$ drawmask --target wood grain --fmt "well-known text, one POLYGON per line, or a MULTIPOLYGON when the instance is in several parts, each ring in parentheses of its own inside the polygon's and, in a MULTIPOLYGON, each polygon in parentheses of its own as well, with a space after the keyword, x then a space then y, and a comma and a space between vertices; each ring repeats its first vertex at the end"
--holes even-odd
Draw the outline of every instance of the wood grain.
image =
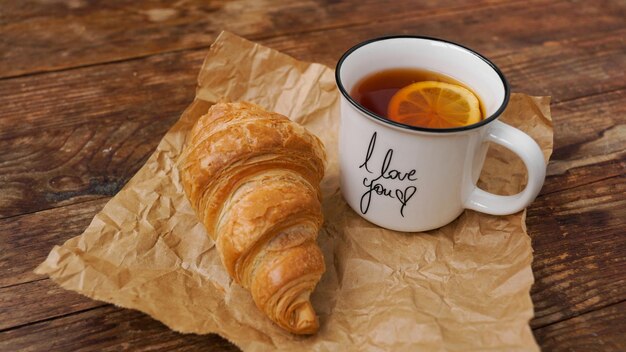
POLYGON ((626 88, 604 94, 590 96, 552 105, 551 109, 554 120, 554 143, 555 147, 548 167, 546 181, 542 190, 542 195, 616 176, 626 173, 626 105, 622 102, 626 101, 626 88))
MULTIPOLYGON (((533 240, 533 247, 542 249, 535 252, 533 267, 536 282, 531 292, 536 316, 531 325, 537 328, 583 314, 601 305, 609 305, 626 299, 626 278, 622 275, 626 270, 626 237, 622 235, 626 224, 626 201, 623 196, 626 192, 626 176, 608 178, 582 187, 573 188, 539 197, 529 209, 527 221, 528 230, 533 240)), ((60 238, 59 244, 64 240, 79 234, 90 219, 103 205, 103 200, 99 200, 17 217, 24 232, 18 235, 10 228, 3 234, 13 246, 11 252, 20 253, 5 260, 0 268, 9 270, 3 280, 16 285, 0 291, 0 312, 11 310, 9 317, 12 326, 23 325, 31 319, 31 312, 41 320, 82 310, 86 303, 70 292, 67 299, 77 304, 60 307, 55 304, 40 305, 42 301, 63 302, 63 291, 53 291, 50 298, 42 287, 49 287, 49 283, 38 281, 27 283, 18 280, 32 280, 39 277, 30 272, 47 254, 52 245, 46 238, 60 238), (3 294, 14 292, 29 292, 30 297, 22 306, 22 312, 12 310, 14 306, 8 298, 2 300, 3 294), (70 231, 65 233, 59 223, 51 222, 39 230, 38 225, 46 218, 62 218, 70 231), (29 231, 30 226, 38 229, 29 231)))
POLYGON ((96 307, 104 306, 106 303, 93 300, 74 292, 66 291, 48 279, 31 282, 26 284, 16 285, 4 288, 0 288, 0 315, 2 318, 0 321, 0 331, 35 322, 50 319, 64 315, 96 307))
MULTIPOLYGON (((76 129, 87 131, 92 138, 91 143, 85 143, 81 133, 61 134, 63 143, 58 143, 55 150, 47 136, 49 131, 29 137, 32 144, 22 145, 10 139, 5 150, 3 157, 14 155, 10 146, 19 146, 24 153, 34 150, 42 150, 40 154, 30 155, 29 162, 19 159, 11 165, 4 164, 5 175, 20 172, 17 166, 20 161, 26 170, 43 169, 63 151, 79 150, 88 157, 42 175, 58 180, 60 174, 67 173, 66 179, 77 178, 82 166, 89 183, 100 185, 100 189, 110 188, 110 194, 100 194, 89 188, 81 188, 68 182, 65 193, 56 193, 66 198, 66 203, 92 197, 109 197, 132 175, 151 151, 171 122, 157 123, 137 123, 142 115, 138 113, 134 121, 116 121, 114 117, 103 116, 93 124, 86 124, 76 129), (110 137, 111 131, 115 131, 114 135, 130 136, 139 129, 144 147, 143 152, 131 158, 116 159, 112 156, 123 156, 125 143, 110 137), (162 126, 159 133, 140 132, 155 126, 162 126), (107 146, 93 141, 106 141, 117 144, 107 146), (111 184, 106 180, 117 180, 122 180, 111 184), (106 121, 106 126, 99 125, 99 121, 106 121)), ((555 149, 548 171, 549 175, 544 186, 543 193, 550 193, 622 174, 626 168, 624 158, 626 146, 626 113, 623 102, 626 97, 626 89, 616 92, 579 99, 555 105, 553 111, 555 131, 555 149), (594 123, 588 123, 591 115, 594 123)), ((78 234, 87 225, 90 218, 105 203, 98 202, 68 208, 64 217, 52 211, 22 219, 0 221, 0 241, 11 241, 11 234, 19 234, 15 241, 21 240, 24 245, 32 245, 28 238, 45 238, 58 239, 56 243, 45 241, 44 246, 50 246, 78 234), (24 234, 33 231, 27 238, 24 234), (53 221, 42 221, 49 218, 53 221)), ((43 248, 35 257, 30 256, 23 264, 8 257, 0 263, 0 287, 34 277, 29 272, 33 265, 45 255, 43 248), (15 278, 13 282, 4 281, 11 277, 15 278)), ((7 253, 28 251, 28 249, 7 244, 7 253)), ((37 182, 29 181, 24 184, 34 190, 37 182)), ((173 122, 177 117, 178 112, 172 111, 169 118, 173 122)), ((33 199, 45 199, 50 197, 45 193, 33 199)), ((44 123, 47 116, 41 116, 44 123)), ((65 120, 59 124, 71 123, 65 120)))
POLYGON ((475 45, 477 41, 501 46, 538 44, 548 40, 560 40, 571 37, 572 33, 607 32, 619 28, 626 9, 623 3, 608 1, 581 2, 525 1, 480 0, 470 4, 454 1, 420 2, 418 7, 411 0, 395 1, 393 6, 374 0, 354 2, 308 1, 293 2, 264 0, 248 3, 241 1, 186 2, 178 5, 161 1, 139 2, 111 2, 106 5, 84 2, 50 3, 43 6, 33 6, 29 2, 15 2, 5 5, 6 23, 0 26, 0 31, 8 34, 0 44, 0 50, 7 53, 0 61, 0 71, 4 77, 128 59, 165 52, 208 46, 223 28, 256 40, 294 33, 321 32, 333 28, 349 28, 355 25, 390 24, 403 20, 404 26, 390 28, 382 34, 397 33, 460 35, 466 34, 465 43, 475 45), (481 31, 449 29, 448 24, 456 19, 466 25, 481 26, 481 31), (490 33, 491 27, 508 31, 506 36, 490 33), (575 27, 565 18, 577 18, 575 27))
POLYGON ((330 1, 289 1, 285 0, 229 1, 224 0, 171 2, 159 0, 143 1, 126 1, 120 0, 103 2, 69 1, 44 2, 30 0, 26 1, 6 1, 1 4, 0 31, 3 35, 0 44, 0 77, 6 77, 128 59, 161 53, 208 46, 221 30, 228 30, 255 40, 289 33, 315 31, 372 22, 371 14, 376 14, 377 18, 413 18, 448 13, 455 13, 464 9, 487 6, 504 0, 486 0, 474 1, 471 5, 452 0, 415 3, 409 0, 395 1, 392 7, 381 1, 368 0, 344 2, 330 1))
MULTIPOLYGON (((588 169, 576 167, 576 161, 580 154, 568 152, 572 145, 586 144, 591 146, 583 147, 586 157, 599 157, 616 154, 608 162, 615 166, 611 170, 618 175, 623 169, 623 160, 618 159, 624 147, 624 143, 608 143, 603 137, 603 131, 623 123, 623 107, 621 103, 625 91, 618 91, 603 95, 598 95, 557 104, 554 114, 556 120, 557 144, 566 149, 561 152, 558 146, 555 152, 554 162, 570 162, 574 167, 565 168, 565 173, 555 174, 549 177, 546 186, 552 192, 608 177, 606 173, 592 173, 589 177, 573 176, 569 173, 588 169), (563 117, 569 123, 559 123, 559 111, 566 113, 563 117), (588 115, 595 113, 594 124, 588 124, 588 115), (595 142, 590 136, 600 136, 599 142, 595 142)), ((74 206, 51 210, 13 219, 6 219, 0 223, 6 225, 0 227, 9 236, 0 236, 11 244, 7 253, 17 254, 1 260, 0 267, 6 276, 0 276, 0 283, 7 285, 22 283, 37 278, 30 270, 44 259, 52 245, 61 243, 65 240, 81 233, 91 218, 104 204, 104 199, 74 206), (33 239, 45 239, 42 241, 33 241, 33 239)), ((532 323, 536 326, 577 314, 578 310, 567 311, 570 300, 559 300, 562 304, 553 305, 554 300, 550 300, 546 307, 538 309, 538 319, 532 323), (547 309, 544 315, 541 309, 547 309)), ((100 118, 95 124, 80 125, 85 130, 95 134, 93 140, 112 140, 107 136, 112 132, 98 122, 104 121, 122 131, 129 128, 127 119, 116 120, 117 112, 100 118)), ((103 147, 97 143, 84 143, 81 138, 69 136, 65 141, 87 155, 97 155, 86 160, 104 161, 96 157, 103 147), (76 138, 77 142, 72 144, 72 138, 76 138)), ((112 170, 126 170, 125 178, 131 177, 134 172, 132 168, 120 164, 114 167, 100 169, 104 175, 112 170)), ((610 285, 611 276, 584 287, 603 291, 603 287, 610 285)), ((160 136, 149 132, 138 134, 144 137, 149 137, 150 145, 156 145, 160 136)), ((542 229, 542 233, 560 234, 563 227, 552 226, 542 229)), ((134 167, 140 167, 132 160, 143 160, 151 150, 147 150, 145 155, 135 159, 128 159, 134 167)), ((591 301, 577 307, 582 310, 590 309, 595 301, 591 301)), ((578 232, 584 231, 585 222, 579 224, 571 231, 578 232)), ((75 122, 65 120, 57 123, 64 129, 65 124, 72 126, 75 122)), ((138 123, 143 115, 130 115, 133 122, 138 123)), ((550 276, 561 274, 548 271, 546 285, 550 285, 550 276)), ((538 213, 539 217, 554 210, 544 209, 538 213)), ((117 132, 118 135, 131 135, 138 130, 130 130, 134 132, 117 132)), ((44 123, 55 120, 47 116, 41 116, 44 123)), ((543 219, 532 219, 532 211, 530 223, 543 222, 543 219)), ((79 201, 81 196, 69 197, 69 201, 79 201)), ((87 193, 86 197, 94 196, 98 197, 107 195, 87 193)), ((170 112, 172 121, 177 118, 177 112, 170 112)), ((36 136, 32 141, 45 141, 45 138, 36 136)), ((115 155, 122 144, 110 151, 115 155)), ((159 64, 168 65, 155 58, 150 58, 159 64)), ((65 145, 59 148, 65 150, 73 150, 65 145)), ((46 155, 42 154, 39 160, 46 161, 46 155)), ((37 148, 30 146, 24 150, 36 150, 37 148)), ((59 169, 53 171, 51 175, 58 175, 59 169)), ((545 297, 550 298, 553 292, 549 291, 545 297)), ((538 288, 543 284, 538 276, 538 288)), ((23 131, 28 135, 35 129, 23 131)), ((72 172, 76 170, 68 166, 67 171, 72 172)), ((49 315, 54 316, 56 306, 49 315)), ((150 121, 151 117, 147 116, 145 122, 150 121)), ((583 278, 591 275, 582 273, 583 278)), ((110 101, 114 101, 117 96, 113 96, 110 101)), ((558 203, 560 195, 555 195, 558 203)), ((531 227, 531 235, 536 230, 531 227)), ((72 308, 64 312, 71 313, 72 308)), ((613 136, 609 141, 616 141, 613 136)), ((159 124, 148 124, 154 126, 159 124)))
MULTIPOLYGON (((623 40, 626 32, 623 28, 612 32, 596 32, 592 29, 575 34, 567 39, 551 41, 550 20, 546 14, 549 10, 539 10, 535 8, 533 12, 525 12, 526 17, 512 19, 508 17, 496 26, 492 27, 477 19, 469 22, 465 17, 459 18, 453 16, 439 19, 445 26, 440 23, 436 26, 430 22, 400 21, 352 27, 323 32, 305 33, 294 36, 278 37, 262 41, 266 44, 297 57, 304 57, 310 60, 334 66, 341 54, 353 44, 366 39, 392 33, 410 34, 417 33, 445 38, 468 46, 484 54, 500 67, 509 81, 513 91, 536 95, 549 95, 557 102, 624 88, 623 74, 626 64, 623 58, 626 54, 626 45, 623 40), (544 39, 532 45, 515 40, 518 31, 507 26, 508 21, 515 23, 524 22, 534 17, 547 24, 533 28, 530 34, 527 29, 525 34, 544 39), (340 46, 328 43, 329 34, 335 43, 347 43, 340 46)), ((494 9, 485 9, 477 13, 471 14, 477 17, 499 19, 499 12, 494 9)))
POLYGON ((542 347, 544 351, 553 351, 557 352, 564 351, 599 352, 621 352, 626 351, 626 309, 626 302, 623 301, 617 304, 539 329, 533 331, 538 342, 542 347))
MULTIPOLYGON (((561 59, 577 60, 580 53, 589 61, 600 55, 603 44, 609 52, 623 53, 625 49, 621 39, 624 33, 612 33, 611 29, 620 29, 623 17, 619 11, 609 12, 611 2, 606 5, 607 10, 590 17, 582 14, 598 12, 598 3, 571 4, 551 1, 548 7, 529 6, 525 3, 513 3, 494 8, 471 7, 460 16, 456 13, 445 13, 430 21, 418 21, 413 18, 388 22, 381 20, 351 27, 306 33, 298 33, 265 39, 260 42, 305 60, 319 61, 332 66, 345 49, 360 40, 395 31, 413 32, 431 35, 438 35, 464 43, 492 57, 509 56, 518 52, 522 48, 542 51, 553 48, 547 57, 531 55, 521 51, 518 56, 530 61, 538 59, 553 61, 552 51, 559 52, 565 47, 584 52, 565 55, 561 59), (583 17, 584 23, 577 23, 575 35, 562 33, 570 25, 555 19, 554 12, 564 17, 583 17), (499 16, 503 11, 511 12, 513 17, 499 16), (493 18, 494 22, 485 23, 481 18, 493 18), (598 37, 606 38, 598 43, 598 37)), ((127 65, 113 64, 98 66, 92 70, 77 70, 8 81, 2 88, 2 105, 10 109, 1 115, 7 124, 13 123, 14 119, 42 122, 42 115, 47 115, 47 120, 59 123, 82 121, 114 115, 116 111, 107 111, 108 114, 89 115, 85 105, 95 104, 94 99, 101 99, 118 92, 115 101, 127 102, 132 99, 130 95, 152 93, 154 98, 161 98, 158 91, 165 87, 170 94, 187 93, 186 97, 191 98, 196 75, 207 49, 201 49, 183 53, 167 54, 141 60, 135 60, 127 65), (59 105, 71 112, 59 118, 58 114, 61 110, 48 110, 59 105), (35 99, 41 107, 35 111, 28 110, 28 106, 35 99), (70 100, 69 105, 59 104, 59 97, 70 100)), ((617 64, 614 72, 621 73, 621 60, 601 61, 599 65, 588 67, 572 65, 569 69, 591 69, 596 72, 613 62, 617 64)), ((550 73, 544 73, 541 66, 532 71, 519 73, 521 79, 531 74, 550 82, 550 73)), ((585 83, 589 84, 607 80, 607 73, 585 83)), ((113 104, 108 101, 99 101, 98 108, 105 110, 113 104)), ((30 124, 23 124, 32 128, 48 127, 48 124, 30 124)), ((551 92, 558 100, 571 99, 551 92)), ((515 65, 521 65, 520 59, 509 60, 515 65)), ((506 72, 511 80, 516 73, 506 72)), ((133 102, 146 104, 144 98, 133 102)), ((11 135, 18 134, 24 130, 11 131, 11 135)), ((153 99, 152 103, 157 103, 163 99, 153 99)), ((622 82, 618 74, 615 81, 622 82)), ((603 91, 616 87, 604 87, 603 91)), ((125 116, 118 110, 119 117, 125 116)))
POLYGON ((530 325, 537 328, 579 315, 600 307, 626 300, 626 276, 626 238, 624 231, 626 227, 626 174, 604 180, 555 193, 540 196, 528 210, 526 225, 535 249, 533 265, 533 270, 536 281, 531 291, 535 309, 535 317, 530 325))
POLYGON ((91 310, 61 318, 32 324, 16 330, 0 332, 0 351, 91 351, 95 348, 99 351, 192 351, 240 351, 236 347, 217 335, 183 335, 170 330, 159 322, 139 312, 110 306, 91 310))
MULTIPOLYGON (((60 204, 98 197, 110 197, 141 166, 171 122, 148 124, 149 115, 144 123, 115 120, 112 116, 105 126, 98 123, 79 125, 76 131, 88 131, 93 140, 87 144, 80 133, 62 134, 56 150, 52 148, 46 132, 29 138, 31 144, 21 145, 12 138, 5 144, 0 140, 0 145, 8 145, 1 157, 12 156, 11 146, 18 146, 23 153, 38 149, 43 151, 29 156, 28 163, 22 159, 18 159, 32 175, 33 170, 42 169, 64 151, 80 150, 85 157, 41 176, 41 181, 34 177, 24 182, 24 186, 35 190, 38 182, 60 179, 84 178, 88 180, 87 184, 99 185, 100 190, 109 188, 109 194, 94 192, 93 188, 81 188, 79 184, 65 183, 65 193, 57 191, 56 195, 67 198, 55 204, 60 204), (142 153, 131 157, 122 158, 126 144, 110 136, 112 130, 114 135, 130 136, 133 132, 141 136, 142 153), (117 144, 108 146, 93 141, 106 141, 117 144), (160 127, 159 133, 151 133, 150 128, 160 127), (110 180, 122 180, 110 184, 110 180), (103 152, 110 147, 109 153, 103 152)), ((626 139, 624 131, 626 120, 623 101, 626 97, 626 89, 616 92, 579 99, 555 105, 553 113, 555 121, 555 149, 548 171, 549 175, 544 186, 543 193, 553 193, 622 174, 626 168, 624 158, 626 139), (593 116, 593 124, 589 123, 589 116, 593 116)), ((29 216, 0 220, 0 244, 7 249, 0 257, 0 287, 32 280, 36 277, 31 271, 37 263, 43 260, 52 246, 81 233, 92 217, 104 204, 105 199, 63 208, 57 211, 47 211, 29 216), (22 253, 29 253, 24 259, 22 253)), ((4 164, 4 174, 19 173, 18 162, 11 165, 4 164)), ((41 202, 49 197, 46 192, 41 195, 35 194, 32 199, 41 202)), ((28 199, 22 199, 25 208, 32 210, 35 206, 28 199)), ((543 207, 538 215, 551 213, 554 209, 543 207)), ((560 234, 560 228, 556 226, 547 230, 560 234)), ((177 117, 177 112, 170 112, 172 123, 177 117)), ((543 218, 531 221, 544 222, 543 218)), ((139 113, 134 119, 141 118, 139 113)), ((107 117, 99 118, 106 121, 107 117)))
MULTIPOLYGON (((23 213, 115 194, 145 161, 163 135, 180 115, 184 107, 193 99, 195 75, 189 68, 181 73, 180 67, 187 67, 186 58, 171 54, 143 60, 143 64, 131 62, 50 74, 45 77, 30 77, 0 82, 0 86, 7 88, 0 104, 5 106, 0 123, 14 128, 0 130, 0 147, 6 151, 0 155, 0 218, 23 213)), ((201 59, 199 54, 192 69, 196 71, 201 59)))
POLYGON ((0 199, 0 350, 238 350, 219 336, 178 335, 142 313, 113 307, 66 291, 32 273, 32 269, 45 258, 51 247, 81 233, 93 217, 139 168, 193 96, 196 73, 210 43, 221 29, 230 30, 301 59, 333 65, 346 48, 361 40, 387 34, 417 34, 441 37, 467 44, 490 57, 505 71, 514 91, 553 96, 555 148, 542 194, 528 210, 528 231, 533 239, 535 284, 531 292, 537 316, 530 322, 538 342, 545 351, 626 351, 626 235, 626 84, 624 80, 626 48, 626 1, 520 1, 482 0, 469 4, 450 0, 431 2, 396 1, 393 6, 373 0, 353 1, 205 1, 189 0, 173 3, 159 0, 94 2, 79 1, 0 1, 0 199))
POLYGON ((278 45, 295 56, 330 65, 334 65, 340 54, 354 44, 377 36, 395 34, 435 36, 461 43, 491 56, 512 54, 519 49, 534 46, 544 49, 554 46, 567 47, 567 43, 577 38, 602 37, 611 32, 623 30, 623 18, 626 14, 626 5, 612 1, 602 1, 590 2, 553 1, 545 2, 513 2, 487 7, 474 7, 461 12, 441 13, 434 16, 425 15, 418 18, 410 16, 406 18, 380 18, 373 23, 365 23, 332 30, 291 34, 264 39, 263 42, 272 47, 278 45), (344 47, 337 52, 334 43, 343 43, 344 47), (576 18, 576 26, 572 26, 568 18, 576 18), (303 41, 310 46, 297 45, 303 41), (282 43, 286 41, 290 42, 290 47, 282 43))
MULTIPOLYGON (((195 76, 206 51, 200 50, 165 54, 136 60, 0 81, 0 106, 5 106, 0 123, 15 128, 0 130, 0 148, 7 151, 0 156, 0 218, 36 211, 115 194, 146 159, 158 141, 192 98, 195 76)), ((626 32, 617 32, 600 38, 573 40, 545 47, 541 45, 518 50, 508 55, 496 57, 515 88, 528 86, 528 93, 553 94, 561 100, 596 94, 608 89, 617 89, 625 85, 620 75, 626 70, 626 61, 622 60, 626 45, 621 38, 626 32), (556 69, 554 62, 568 62, 567 68, 556 69), (529 78, 537 82, 536 89, 530 87, 529 78), (588 78, 588 71, 603 73, 588 78)), ((343 43, 351 41, 343 29, 326 31, 326 37, 311 34, 304 40, 300 34, 272 42, 277 49, 290 51, 296 48, 313 48, 323 43, 332 48, 334 58, 326 57, 323 61, 334 61, 345 48, 343 43), (339 37, 340 41, 328 43, 327 35, 339 37)), ((386 23, 362 27, 382 31, 387 29, 386 23)), ((450 23, 451 30, 463 31, 450 23)), ((399 28, 406 24, 398 23, 399 28)))
POLYGON ((43 278, 32 272, 38 264, 45 260, 51 248, 56 245, 60 245, 67 240, 81 234, 89 224, 96 213, 102 209, 108 198, 75 204, 67 207, 48 210, 18 217, 0 220, 0 288, 24 283, 43 278))
MULTIPOLYGON (((0 350, 41 351, 88 350, 96 345, 103 351, 117 350, 186 351, 239 351, 236 347, 216 335, 184 335, 173 332, 158 322, 139 312, 106 306, 53 320, 32 324, 16 330, 0 333, 0 350), (38 335, 38 339, 31 338, 38 335)), ((623 335, 617 334, 624 331, 626 319, 626 303, 622 302, 612 306, 535 330, 535 336, 545 351, 571 351, 600 352, 623 351, 626 347, 626 341, 623 335)))

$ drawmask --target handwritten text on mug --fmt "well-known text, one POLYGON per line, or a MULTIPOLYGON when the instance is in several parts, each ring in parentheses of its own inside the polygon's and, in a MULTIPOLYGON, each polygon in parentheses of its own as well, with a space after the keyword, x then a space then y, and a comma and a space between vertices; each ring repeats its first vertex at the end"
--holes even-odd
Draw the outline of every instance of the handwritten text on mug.
MULTIPOLYGON (((372 199, 373 194, 374 194, 398 200, 401 204, 400 211, 401 216, 404 217, 403 211, 408 202, 414 195, 417 189, 415 186, 408 186, 403 189, 399 188, 394 190, 385 188, 380 181, 385 180, 393 180, 413 182, 417 180, 415 168, 403 173, 398 170, 390 168, 394 152, 393 149, 388 149, 381 165, 380 170, 375 178, 370 179, 366 177, 363 180, 363 184, 368 190, 362 195, 360 203, 360 210, 364 215, 368 212, 372 199)), ((358 168, 364 168, 369 174, 375 174, 370 169, 369 163, 375 149, 377 134, 375 131, 370 140, 368 148, 365 156, 365 160, 358 168)))

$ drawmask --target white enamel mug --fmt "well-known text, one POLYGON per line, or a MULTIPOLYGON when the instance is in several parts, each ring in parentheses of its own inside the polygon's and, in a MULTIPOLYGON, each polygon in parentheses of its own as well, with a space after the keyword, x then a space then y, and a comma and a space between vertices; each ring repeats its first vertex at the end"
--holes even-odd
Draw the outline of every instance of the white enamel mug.
POLYGON ((495 215, 504 215, 518 212, 530 204, 538 194, 544 181, 546 168, 542 152, 536 142, 524 132, 497 120, 509 101, 509 86, 501 71, 485 57, 461 45, 434 38, 410 36, 394 36, 373 39, 354 46, 343 55, 336 66, 336 81, 341 94, 341 118, 339 144, 342 194, 354 211, 376 225, 398 231, 424 231, 438 228, 451 222, 467 209, 495 215), (448 75, 470 87, 482 99, 487 117, 478 123, 458 128, 436 129, 410 126, 388 120, 371 112, 352 99, 350 92, 361 79, 373 73, 392 68, 420 68, 448 75), (516 195, 502 196, 485 192, 476 186, 488 149, 488 142, 499 144, 511 150, 523 160, 528 172, 528 182, 526 188, 516 195))

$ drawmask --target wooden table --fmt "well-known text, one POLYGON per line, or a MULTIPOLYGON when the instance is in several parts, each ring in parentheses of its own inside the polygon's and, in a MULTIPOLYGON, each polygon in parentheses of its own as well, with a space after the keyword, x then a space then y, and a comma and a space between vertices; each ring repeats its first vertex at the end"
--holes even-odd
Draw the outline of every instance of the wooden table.
POLYGON ((515 91, 536 95, 551 95, 556 144, 543 191, 528 211, 527 224, 536 254, 533 266, 536 282, 532 290, 536 317, 530 322, 538 342, 546 351, 626 351, 626 1, 485 0, 420 2, 395 0, 392 5, 376 1, 187 1, 177 5, 167 1, 67 1, 1 0, 0 9, 0 350, 211 350, 220 351, 237 349, 217 336, 179 335, 144 314, 91 300, 63 290, 49 280, 31 273, 34 267, 44 259, 52 246, 80 234, 99 210, 143 164, 167 129, 174 123, 193 96, 196 76, 209 44, 223 28, 305 60, 333 65, 346 48, 366 38, 395 33, 430 35, 460 42, 487 55, 503 69, 515 91))

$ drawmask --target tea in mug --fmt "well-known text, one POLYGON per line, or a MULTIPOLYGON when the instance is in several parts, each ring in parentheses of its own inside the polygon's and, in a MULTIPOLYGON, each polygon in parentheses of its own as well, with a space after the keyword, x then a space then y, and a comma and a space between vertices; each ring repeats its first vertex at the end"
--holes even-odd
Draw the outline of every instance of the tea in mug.
POLYGON ((484 118, 483 105, 478 96, 469 87, 449 76, 428 70, 409 68, 399 68, 381 71, 368 76, 357 83, 350 94, 357 102, 368 110, 378 115, 393 121, 417 127, 438 128, 450 128, 466 126, 476 123, 484 118))

